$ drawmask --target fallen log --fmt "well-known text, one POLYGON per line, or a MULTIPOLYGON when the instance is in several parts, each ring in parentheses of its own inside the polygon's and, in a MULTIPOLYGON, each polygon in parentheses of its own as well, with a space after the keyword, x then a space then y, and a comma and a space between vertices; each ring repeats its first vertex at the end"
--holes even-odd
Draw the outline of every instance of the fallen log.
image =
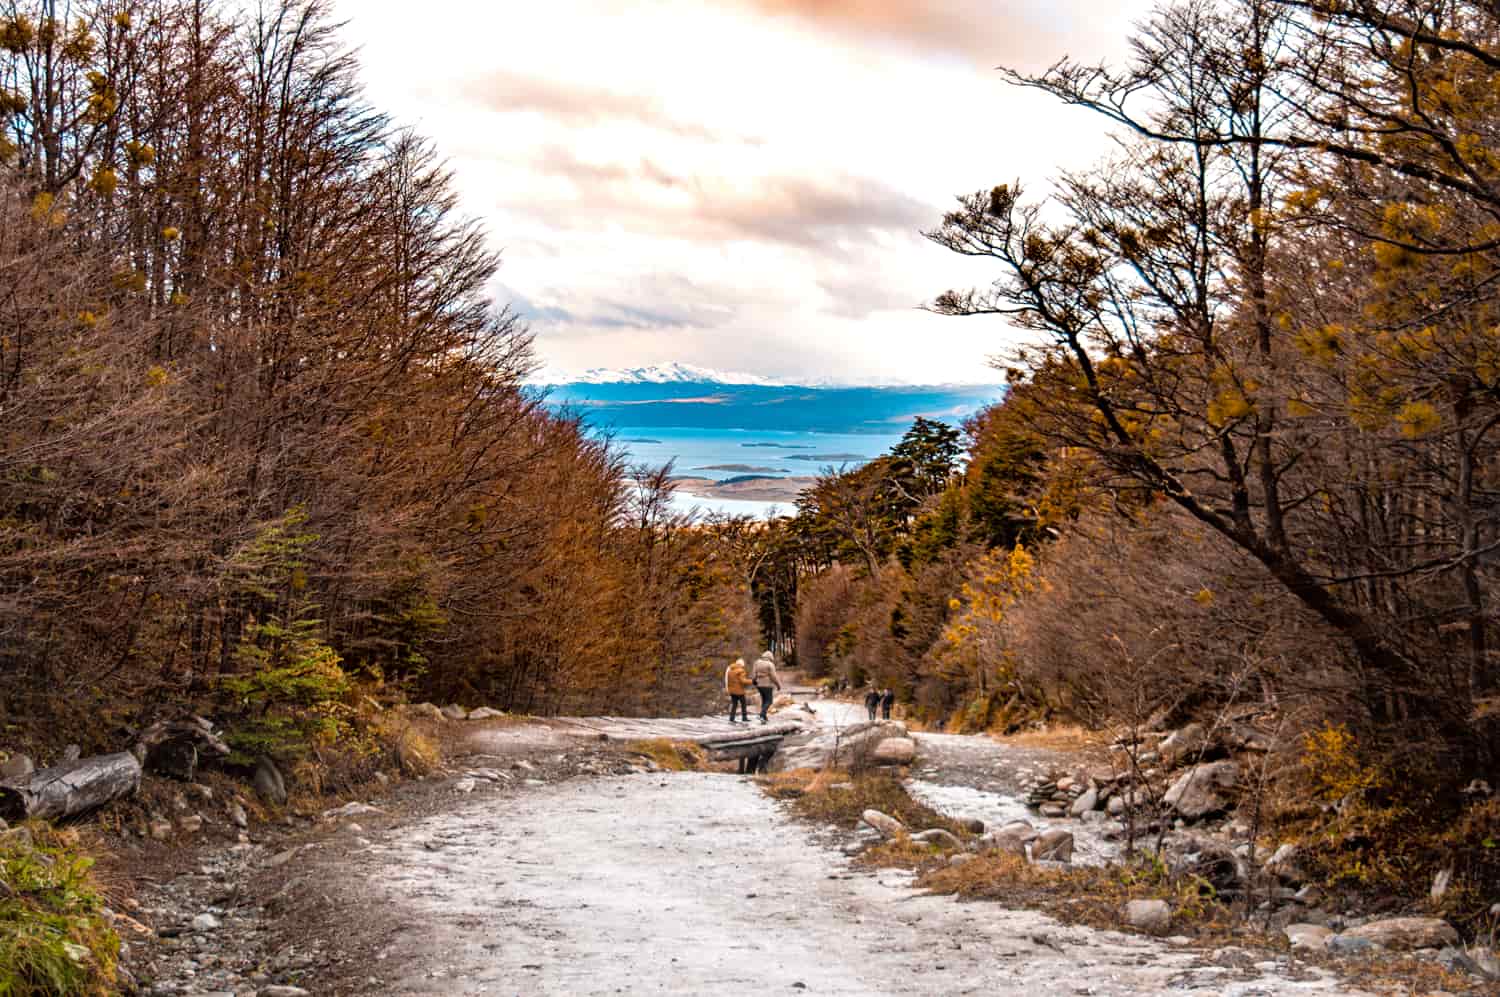
POLYGON ((96 756, 36 771, 25 779, 0 788, 0 819, 13 822, 32 818, 54 820, 79 814, 99 807, 114 799, 134 793, 139 785, 143 768, 132 753, 123 752, 115 754, 96 756))

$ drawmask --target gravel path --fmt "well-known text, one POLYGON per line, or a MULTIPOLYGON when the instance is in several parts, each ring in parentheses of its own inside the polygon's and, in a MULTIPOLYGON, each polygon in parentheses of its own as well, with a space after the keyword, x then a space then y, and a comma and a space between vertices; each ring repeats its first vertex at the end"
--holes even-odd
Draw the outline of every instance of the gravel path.
POLYGON ((1151 994, 1193 992, 1232 995, 1348 994, 1335 983, 1230 949, 1210 956, 1165 942, 1062 925, 1038 913, 920 895, 901 873, 855 871, 839 853, 821 844, 746 778, 721 773, 630 775, 548 785, 502 800, 472 800, 402 828, 347 859, 337 875, 400 924, 369 957, 364 993, 502 995, 704 994, 758 992, 839 995, 986 994, 1151 994))

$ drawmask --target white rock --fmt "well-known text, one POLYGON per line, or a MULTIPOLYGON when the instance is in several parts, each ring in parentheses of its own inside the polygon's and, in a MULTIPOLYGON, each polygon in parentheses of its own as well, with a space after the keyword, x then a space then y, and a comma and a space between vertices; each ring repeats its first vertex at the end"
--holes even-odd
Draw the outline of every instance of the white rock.
POLYGON ((873 828, 886 838, 892 838, 904 832, 906 828, 899 820, 874 809, 866 809, 861 816, 862 822, 873 828))
POLYGON ((1042 833, 1032 844, 1032 857, 1039 861, 1053 861, 1063 863, 1070 863, 1074 849, 1074 837, 1071 832, 1059 829, 1051 829, 1042 833))
POLYGON ((468 713, 463 707, 456 704, 451 704, 442 708, 440 712, 443 717, 449 720, 456 721, 466 720, 468 713))
POLYGON ((505 716, 504 712, 487 707, 480 707, 468 713, 467 719, 471 721, 483 720, 505 716))
POLYGON ((1363 939, 1387 949, 1400 951, 1435 948, 1460 944, 1461 939, 1457 931, 1443 919, 1429 917, 1400 917, 1378 920, 1343 932, 1343 937, 1363 939))
POLYGON ((1162 760, 1170 766, 1189 759, 1191 755, 1196 755, 1205 744, 1207 740, 1203 727, 1196 723, 1191 723, 1172 733, 1157 746, 1157 752, 1162 760))
POLYGON ((1266 872, 1284 881, 1296 883, 1301 882, 1306 878, 1298 863, 1298 849, 1293 843, 1283 843, 1274 852, 1264 866, 1266 872))
POLYGON ((893 737, 881 740, 875 748, 872 757, 874 762, 879 765, 902 765, 909 764, 914 760, 916 746, 913 739, 904 737, 893 737))
POLYGON ((1084 792, 1075 799, 1069 809, 1069 817, 1080 818, 1084 814, 1095 810, 1098 804, 1099 793, 1097 787, 1091 784, 1084 792))
POLYGON ((962 849, 962 843, 957 837, 947 830, 939 828, 934 828, 911 835, 911 841, 951 849, 962 849))
POLYGON ((454 791, 464 794, 471 793, 476 787, 477 783, 475 779, 471 778, 463 778, 456 781, 453 785, 454 791))
POLYGON ((1125 918, 1127 925, 1151 934, 1161 935, 1166 933, 1170 925, 1171 917, 1171 909, 1165 900, 1133 900, 1126 903, 1125 918))
POLYGON ((1163 797, 1163 802, 1185 818, 1194 820, 1228 809, 1232 802, 1234 791, 1238 784, 1239 766, 1233 761, 1223 761, 1194 766, 1180 776, 1163 797))
POLYGON ((206 912, 195 916, 192 920, 192 927, 194 931, 199 933, 210 932, 218 929, 221 925, 219 919, 212 914, 206 912))
POLYGON ((1312 924, 1299 924, 1287 925, 1283 930, 1293 949, 1303 949, 1322 950, 1328 948, 1328 943, 1334 932, 1325 926, 1312 924))

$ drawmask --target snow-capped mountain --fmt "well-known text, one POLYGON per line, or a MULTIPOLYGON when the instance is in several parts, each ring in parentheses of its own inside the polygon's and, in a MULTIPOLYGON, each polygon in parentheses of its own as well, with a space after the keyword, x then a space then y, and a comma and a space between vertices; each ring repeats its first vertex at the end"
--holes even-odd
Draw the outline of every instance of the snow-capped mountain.
POLYGON ((558 384, 644 384, 711 383, 733 385, 781 386, 789 382, 742 372, 725 372, 690 364, 673 362, 665 364, 623 369, 605 368, 592 368, 580 373, 574 373, 548 368, 532 379, 541 383, 558 384))
MULTIPOLYGON (((855 388, 896 388, 913 386, 909 382, 889 377, 851 377, 829 376, 790 378, 775 378, 743 372, 728 372, 680 362, 629 368, 592 368, 578 373, 548 366, 529 379, 537 385, 705 384, 772 387, 855 388)), ((968 383, 980 384, 993 382, 987 379, 968 383)))

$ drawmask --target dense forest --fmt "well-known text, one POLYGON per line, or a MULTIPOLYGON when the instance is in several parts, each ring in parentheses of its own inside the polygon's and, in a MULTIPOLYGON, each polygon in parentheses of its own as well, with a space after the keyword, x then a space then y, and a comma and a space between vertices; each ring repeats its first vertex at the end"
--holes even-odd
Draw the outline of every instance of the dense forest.
POLYGON ((963 197, 927 236, 940 247, 993 265, 992 284, 937 294, 930 309, 1027 330, 1002 364, 1011 388, 1007 400, 970 422, 962 457, 956 435, 920 426, 885 460, 848 473, 828 473, 782 530, 804 537, 796 649, 812 671, 899 687, 919 716, 961 729, 1012 728, 1041 717, 1151 727, 1195 717, 1258 716, 1281 733, 1286 814, 1319 829, 1348 874, 1371 888, 1425 890, 1437 862, 1456 863, 1482 899, 1500 874, 1491 851, 1500 816, 1487 784, 1500 753, 1500 616, 1489 596, 1500 570, 1500 121, 1500 19, 1492 6, 1460 1, 1193 0, 1165 5, 1138 29, 1125 67, 1060 62, 1039 76, 1006 71, 1009 81, 1093 112, 1122 138, 1115 155, 1087 171, 1050 178, 1048 197, 1030 197, 1016 181, 963 197), (1323 782, 1296 782, 1322 752, 1323 782))
POLYGON ((238 724, 246 747, 296 750, 357 720, 358 704, 406 693, 529 711, 683 709, 715 694, 724 656, 749 651, 757 639, 746 577, 715 536, 671 510, 666 475, 628 467, 623 453, 521 386, 534 361, 527 328, 485 295, 500 262, 477 225, 460 213, 436 150, 368 104, 325 0, 282 0, 253 10, 209 0, 34 0, 0 7, 0 503, 0 713, 35 737, 102 747, 157 716, 190 707, 238 724))

